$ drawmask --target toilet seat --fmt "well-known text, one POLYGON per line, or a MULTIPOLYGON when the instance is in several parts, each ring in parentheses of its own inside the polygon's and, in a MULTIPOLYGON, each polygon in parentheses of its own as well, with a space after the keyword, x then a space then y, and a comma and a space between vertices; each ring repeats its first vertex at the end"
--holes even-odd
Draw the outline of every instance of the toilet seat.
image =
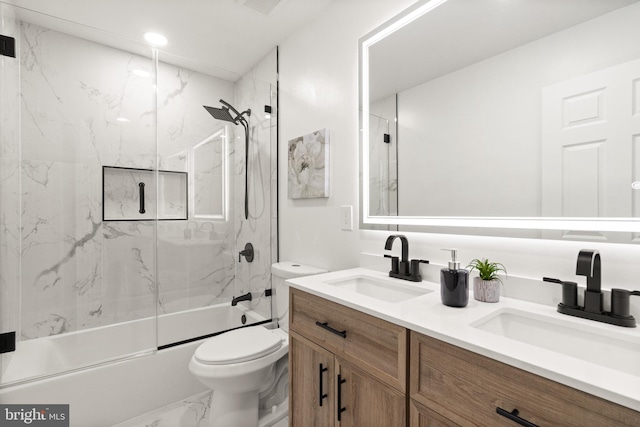
POLYGON ((233 330, 216 336, 209 339, 197 348, 193 357, 199 362, 206 365, 222 365, 245 362, 261 358, 275 352, 282 347, 283 341, 282 337, 265 328, 259 327, 249 327, 233 330))

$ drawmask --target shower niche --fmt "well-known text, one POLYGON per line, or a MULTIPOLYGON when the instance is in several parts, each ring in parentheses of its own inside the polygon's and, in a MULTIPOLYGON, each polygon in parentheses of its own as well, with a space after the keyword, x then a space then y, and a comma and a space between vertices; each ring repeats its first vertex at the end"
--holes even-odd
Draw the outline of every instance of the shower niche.
POLYGON ((166 220, 188 220, 188 173, 175 171, 157 171, 149 169, 143 169, 108 166, 103 166, 102 192, 103 198, 103 221, 133 221, 166 220))

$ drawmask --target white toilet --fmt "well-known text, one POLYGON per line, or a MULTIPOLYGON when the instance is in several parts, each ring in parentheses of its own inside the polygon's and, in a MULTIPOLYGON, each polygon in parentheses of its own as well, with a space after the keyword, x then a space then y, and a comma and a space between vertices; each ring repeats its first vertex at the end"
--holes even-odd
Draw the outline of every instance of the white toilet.
POLYGON ((281 262, 272 265, 272 294, 274 299, 274 313, 279 328, 269 329, 269 325, 254 326, 233 330, 211 338, 207 340, 197 348, 189 364, 189 370, 202 383, 213 390, 212 406, 209 416, 209 427, 275 427, 288 413, 288 366, 287 359, 289 343, 288 338, 288 286, 284 281, 291 278, 324 273, 326 270, 290 262, 281 262))

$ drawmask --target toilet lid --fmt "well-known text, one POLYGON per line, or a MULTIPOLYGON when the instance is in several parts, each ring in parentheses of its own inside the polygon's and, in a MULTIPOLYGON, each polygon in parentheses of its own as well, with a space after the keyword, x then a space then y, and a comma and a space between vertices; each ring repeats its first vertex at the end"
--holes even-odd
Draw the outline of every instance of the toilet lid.
POLYGON ((245 362, 263 357, 276 351, 282 346, 282 338, 263 327, 248 327, 229 331, 211 338, 197 348, 194 356, 199 363, 215 365, 245 362))

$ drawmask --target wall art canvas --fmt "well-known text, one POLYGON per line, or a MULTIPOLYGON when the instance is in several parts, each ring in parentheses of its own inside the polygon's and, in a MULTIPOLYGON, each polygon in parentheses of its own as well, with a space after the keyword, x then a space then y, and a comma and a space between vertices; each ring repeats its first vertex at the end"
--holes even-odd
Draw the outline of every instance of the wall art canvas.
POLYGON ((288 198, 293 199, 318 198, 329 197, 329 133, 327 129, 322 129, 309 134, 292 139, 288 143, 288 198))

